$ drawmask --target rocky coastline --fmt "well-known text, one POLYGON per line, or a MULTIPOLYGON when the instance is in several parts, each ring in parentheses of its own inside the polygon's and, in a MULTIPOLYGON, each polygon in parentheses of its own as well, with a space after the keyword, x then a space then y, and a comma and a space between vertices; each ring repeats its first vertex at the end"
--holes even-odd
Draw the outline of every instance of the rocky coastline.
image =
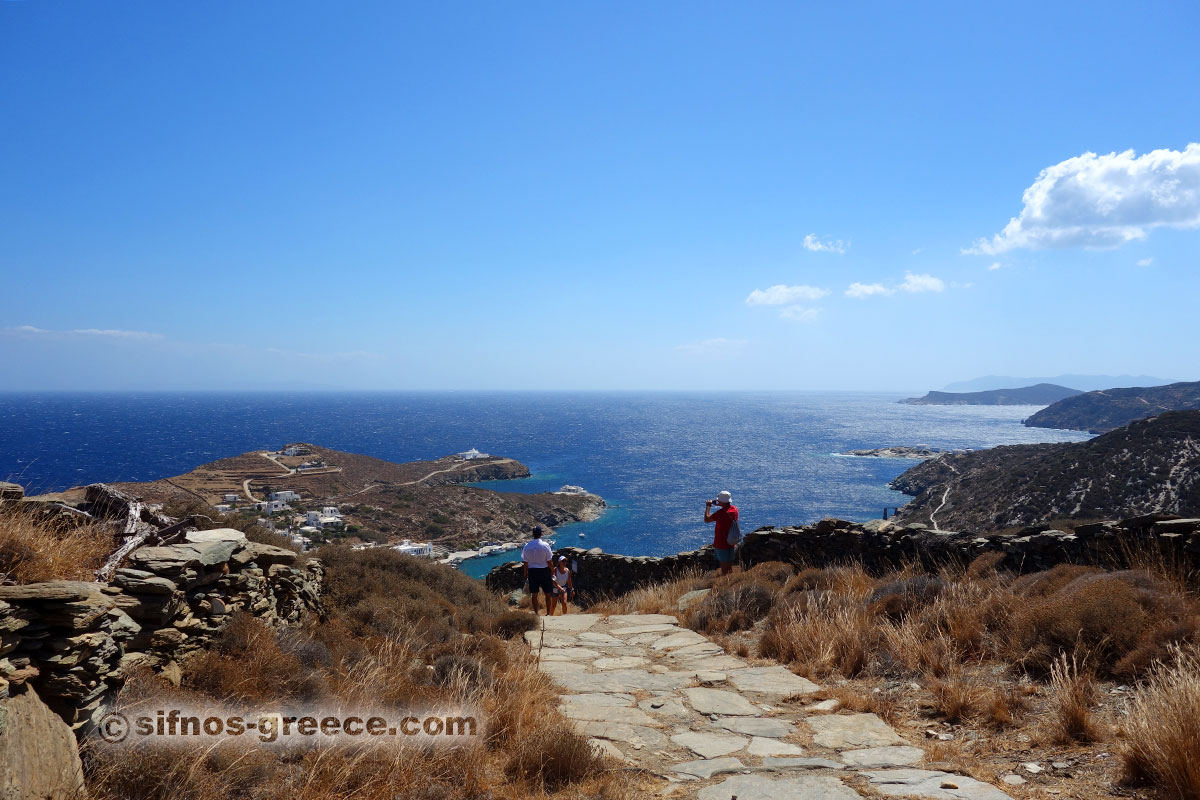
POLYGON ((876 458, 927 459, 939 456, 948 451, 921 446, 893 446, 869 449, 862 449, 846 451, 838 454, 842 456, 876 458))

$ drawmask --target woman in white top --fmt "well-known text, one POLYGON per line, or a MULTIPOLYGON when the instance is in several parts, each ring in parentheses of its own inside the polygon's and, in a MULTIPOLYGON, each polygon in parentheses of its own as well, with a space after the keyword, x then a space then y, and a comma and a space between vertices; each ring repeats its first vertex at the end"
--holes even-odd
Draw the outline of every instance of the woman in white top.
POLYGON ((552 577, 557 591, 549 597, 548 604, 548 616, 553 616, 556 602, 562 602, 562 613, 566 614, 568 610, 568 600, 573 596, 574 592, 571 569, 569 569, 566 556, 559 556, 552 572, 552 577))

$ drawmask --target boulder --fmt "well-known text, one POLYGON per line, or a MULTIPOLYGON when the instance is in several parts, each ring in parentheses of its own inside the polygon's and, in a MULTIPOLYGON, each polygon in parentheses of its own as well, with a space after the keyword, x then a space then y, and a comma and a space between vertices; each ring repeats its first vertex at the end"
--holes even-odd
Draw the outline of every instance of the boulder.
POLYGON ((83 774, 75 737, 69 726, 42 701, 32 687, 27 687, 25 691, 0 701, 0 798, 7 800, 73 800, 84 795, 83 774))

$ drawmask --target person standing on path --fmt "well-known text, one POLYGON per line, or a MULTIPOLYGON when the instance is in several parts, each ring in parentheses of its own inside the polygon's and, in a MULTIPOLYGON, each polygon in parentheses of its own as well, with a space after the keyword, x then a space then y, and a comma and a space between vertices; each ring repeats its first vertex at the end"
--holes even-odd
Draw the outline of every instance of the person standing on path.
POLYGON ((542 591, 546 594, 547 610, 551 610, 551 598, 557 593, 551 572, 553 553, 549 545, 542 541, 543 530, 541 526, 535 526, 532 533, 532 539, 523 547, 521 555, 524 575, 531 597, 531 604, 534 615, 538 615, 538 592, 542 591))
POLYGON ((572 578, 572 571, 568 564, 566 556, 560 555, 555 563, 552 575, 557 592, 548 599, 548 616, 554 616, 554 611, 557 603, 561 603, 563 616, 568 613, 568 600, 574 597, 574 590, 572 578))
POLYGON ((715 500, 706 500, 704 519, 705 523, 715 523, 713 547, 721 575, 729 574, 732 570, 735 552, 734 546, 728 543, 727 536, 733 524, 738 518, 738 508, 732 504, 731 492, 721 490, 715 500), (718 506, 717 511, 711 511, 714 505, 718 506))

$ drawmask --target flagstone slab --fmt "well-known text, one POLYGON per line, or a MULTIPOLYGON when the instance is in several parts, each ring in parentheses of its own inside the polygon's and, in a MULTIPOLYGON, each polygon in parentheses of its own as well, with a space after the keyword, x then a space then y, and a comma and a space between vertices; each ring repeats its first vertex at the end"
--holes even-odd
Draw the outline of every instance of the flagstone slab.
POLYGON ((628 707, 633 705, 636 698, 631 694, 600 693, 563 694, 559 700, 561 705, 597 706, 622 707, 628 707))
POLYGON ((891 770, 862 772, 873 789, 882 795, 925 798, 929 800, 1013 800, 1010 796, 993 786, 965 776, 936 771, 913 769, 891 770))
POLYGON ((671 655, 677 657, 684 657, 714 655, 724 652, 721 647, 710 641, 706 641, 676 648, 671 648, 671 655))
POLYGON ((541 618, 544 630, 576 632, 587 630, 593 626, 603 618, 599 615, 591 614, 568 614, 559 616, 541 618))
POLYGON ((684 630, 674 633, 657 640, 650 646, 653 651, 666 651, 696 645, 712 644, 706 637, 693 631, 684 630))
POLYGON ((714 714, 725 716, 757 716, 761 711, 740 695, 730 691, 706 688, 688 688, 683 691, 690 706, 698 712, 705 715, 714 714))
POLYGON ((578 636, 581 643, 588 646, 625 646, 626 642, 608 633, 593 631, 582 631, 578 636))
POLYGON ((767 775, 733 775, 718 784, 702 788, 697 796, 698 800, 728 800, 732 797, 743 798, 747 800, 861 800, 859 794, 843 784, 838 778, 827 776, 774 777, 767 775))
POLYGON ((546 647, 562 647, 577 646, 578 638, 566 632, 533 630, 525 632, 524 637, 527 643, 533 648, 546 647))
POLYGON ((805 752, 802 747, 773 738, 759 737, 754 737, 746 749, 747 755, 762 756, 803 756, 805 752))
POLYGON ((679 630, 677 626, 669 624, 662 624, 657 623, 653 624, 637 625, 632 626, 611 628, 609 632, 613 635, 619 637, 630 637, 644 634, 673 632, 679 630))
POLYGON ((623 615, 611 615, 607 617, 608 623, 615 626, 657 624, 669 623, 673 625, 678 624, 678 618, 672 615, 656 614, 627 614, 623 615))
POLYGON ((638 702, 638 708, 657 717, 672 720, 688 720, 692 718, 692 713, 678 697, 672 696, 668 697, 654 697, 638 702))
POLYGON ((705 759, 681 763, 670 767, 673 772, 706 779, 718 774, 735 773, 745 769, 745 765, 735 757, 724 757, 726 758, 705 759))
POLYGON ((781 771, 795 769, 821 769, 842 770, 846 768, 844 764, 824 758, 802 757, 767 757, 763 759, 762 765, 759 769, 765 771, 781 771))
POLYGON ((600 673, 563 673, 552 676, 559 685, 571 691, 582 692, 605 692, 626 693, 638 690, 666 690, 677 689, 687 685, 692 680, 689 673, 673 672, 657 674, 642 670, 614 670, 600 673))
POLYGON ((621 656, 617 657, 611 657, 599 658, 593 663, 593 667, 600 670, 612 670, 629 669, 643 666, 648 663, 648 659, 641 656, 621 656))
POLYGON ((627 745, 642 744, 646 747, 658 750, 670 747, 670 741, 664 733, 650 727, 619 723, 596 721, 574 720, 569 722, 576 732, 586 737, 604 739, 627 745))
POLYGON ((711 723, 712 726, 736 733, 758 737, 775 738, 781 738, 795 732, 795 726, 784 719, 756 717, 734 717, 721 719, 711 723))
POLYGON ((749 740, 744 737, 726 733, 714 733, 695 731, 687 731, 670 736, 671 741, 676 744, 687 748, 704 758, 710 759, 736 752, 745 748, 749 740))
POLYGON ((622 761, 629 761, 617 746, 610 741, 604 739, 592 738, 587 741, 598 754, 602 756, 616 759, 622 761))
POLYGON ((860 713, 856 714, 808 717, 805 722, 814 732, 814 743, 819 746, 839 750, 849 750, 907 744, 894 730, 875 714, 860 713))
POLYGON ((922 749, 910 746, 888 746, 853 750, 848 750, 840 753, 839 758, 847 765, 860 768, 905 767, 920 762, 925 755, 922 749))
MULTIPOLYGON (((736 657, 728 655, 711 655, 698 657, 680 657, 679 660, 686 669, 698 671, 727 671, 745 669, 749 666, 746 662, 736 657)), ((681 656, 681 654, 677 651, 670 656, 681 656)))
POLYGON ((538 665, 538 669, 542 672, 555 677, 573 674, 585 674, 588 669, 588 664, 575 661, 563 661, 541 660, 538 665))
POLYGON ((561 648, 545 648, 540 652, 539 657, 542 661, 557 661, 590 660, 598 658, 601 656, 600 652, 584 647, 563 647, 561 648))
POLYGON ((820 689, 816 684, 792 673, 782 666, 747 668, 730 674, 730 680, 740 691, 781 696, 786 696, 816 692, 820 689))
POLYGON ((569 719, 588 721, 620 723, 650 727, 662 727, 662 723, 654 719, 638 708, 611 706, 560 705, 560 712, 569 719))

